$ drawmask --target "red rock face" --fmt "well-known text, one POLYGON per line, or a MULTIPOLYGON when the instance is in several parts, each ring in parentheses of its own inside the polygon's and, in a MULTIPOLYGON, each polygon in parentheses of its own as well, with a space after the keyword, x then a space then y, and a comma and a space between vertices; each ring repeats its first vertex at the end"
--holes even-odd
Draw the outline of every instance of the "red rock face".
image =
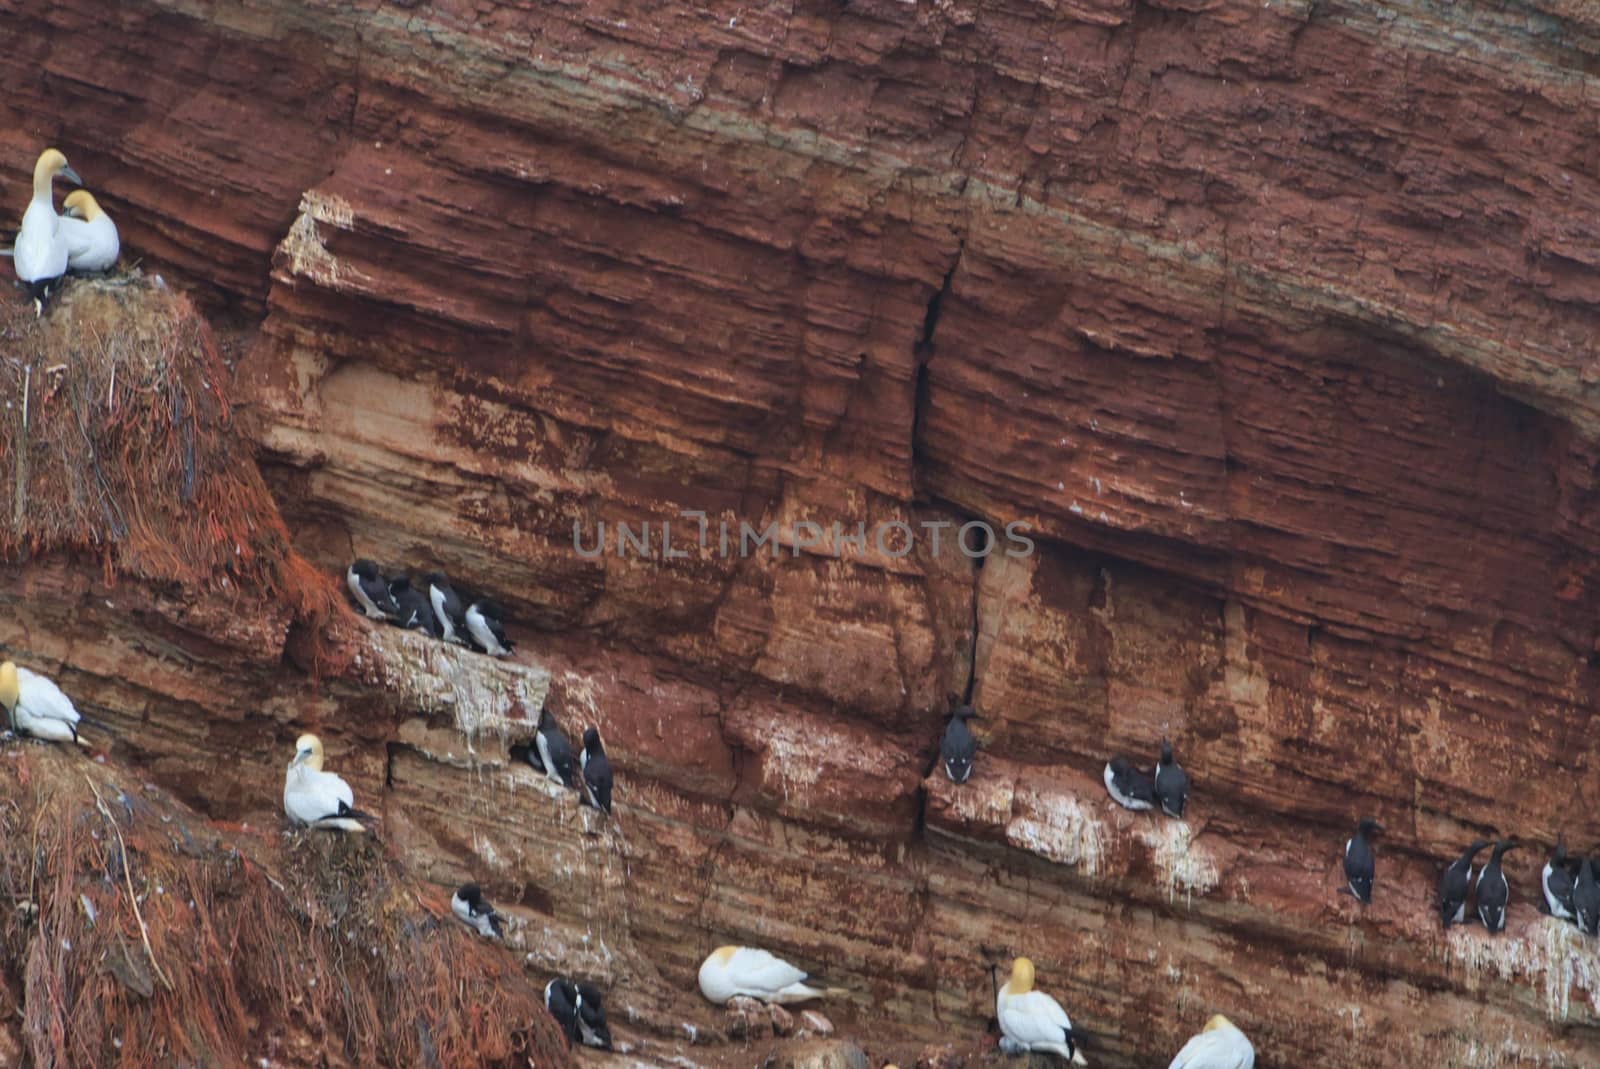
MULTIPOLYGON (((1595 737, 1599 425, 1592 346, 1600 303, 1600 167, 1594 154, 1600 22, 1587 6, 1104 3, 504 4, 89 4, 63 0, 5 11, 0 195, 18 205, 38 146, 59 143, 117 220, 127 248, 207 296, 245 354, 237 369, 263 468, 300 550, 333 573, 354 555, 446 570, 507 603, 523 668, 496 675, 467 657, 412 670, 358 672, 311 697, 293 669, 259 672, 268 702, 177 690, 148 668, 142 692, 104 683, 105 705, 183 740, 128 751, 217 817, 272 811, 282 734, 323 717, 421 869, 445 884, 468 872, 546 927, 534 963, 605 974, 650 1056, 724 1057, 687 1046, 680 1024, 723 1028, 691 995, 697 961, 725 941, 764 945, 853 988, 834 1019, 905 1063, 925 1044, 978 1043, 991 1008, 987 961, 1027 952, 1112 1068, 1162 1062, 1216 1010, 1245 1028, 1266 1065, 1582 1064, 1600 1026, 1597 952, 1533 912, 1544 847, 1600 848, 1600 746, 1595 737), (617 829, 507 763, 502 747, 537 706, 549 670, 548 708, 574 738, 596 723, 619 771, 617 829), (1430 901, 1439 866, 1478 833, 1522 837, 1507 933, 1437 932, 1430 901), (944 547, 803 545, 808 527, 1027 523, 1036 551, 975 562, 944 547), (1148 761, 1169 735, 1196 784, 1185 826, 1110 809, 1098 776, 1112 752, 1148 761), (950 693, 970 690, 984 750, 969 785, 926 778, 950 693), (1377 895, 1365 912, 1336 893, 1339 848, 1363 814, 1382 820, 1377 895), (720 524, 776 525, 778 552, 720 553, 720 524), (223 740, 246 767, 237 783, 191 778, 223 740), (650 525, 655 553, 617 552, 619 525, 650 525), (179 733, 176 698, 229 730, 179 733)), ((75 650, 87 688, 127 659, 75 650)), ((6 643, 64 659, 66 642, 8 630, 6 643)), ((194 654, 220 680, 245 656, 224 645, 194 654)), ((16 604, 59 616, 63 596, 36 592, 16 604)), ((381 663, 409 665, 427 651, 403 644, 381 663)))

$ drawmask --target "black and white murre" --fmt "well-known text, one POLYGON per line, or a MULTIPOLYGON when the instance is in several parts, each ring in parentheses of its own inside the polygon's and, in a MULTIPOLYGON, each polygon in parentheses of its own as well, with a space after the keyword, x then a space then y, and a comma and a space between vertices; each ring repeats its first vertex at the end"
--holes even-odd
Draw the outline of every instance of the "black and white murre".
POLYGON ((1509 886, 1502 868, 1502 857, 1507 851, 1517 848, 1519 844, 1511 841, 1500 841, 1495 844, 1489 860, 1480 871, 1476 886, 1476 908, 1479 919, 1491 934, 1500 932, 1504 926, 1506 908, 1509 897, 1509 886))
POLYGON ((1189 788, 1189 780, 1183 769, 1175 760, 1171 743, 1164 738, 1155 774, 1155 793, 1163 812, 1170 817, 1182 820, 1189 788))
POLYGON ((576 986, 578 994, 577 1004, 578 1016, 577 1022, 579 1038, 584 1045, 608 1051, 613 1049, 612 1039, 606 1019, 602 993, 592 984, 580 981, 576 986))
POLYGON ((557 1022, 570 1045, 577 1045, 579 1041, 578 1010, 579 993, 576 985, 566 978, 557 976, 547 984, 544 993, 544 997, 546 1008, 557 1022))
POLYGON ((504 933, 504 920, 482 895, 480 887, 475 883, 466 883, 457 890, 451 900, 451 910, 457 918, 486 938, 502 938, 504 933))
POLYGON ((1600 934, 1600 868, 1593 857, 1580 859, 1572 898, 1574 919, 1580 929, 1590 935, 1600 934))
POLYGON ((1107 763, 1104 769, 1103 778, 1107 790, 1114 801, 1126 808, 1137 811, 1152 810, 1158 805, 1154 777, 1137 768, 1128 758, 1119 755, 1107 763))
POLYGON ((1439 888, 1439 904, 1442 927, 1447 929, 1453 924, 1463 923, 1465 919, 1466 902, 1471 890, 1473 879, 1473 862, 1477 854, 1490 843, 1485 840, 1475 840, 1460 856, 1446 868, 1440 879, 1439 888))
POLYGON ((506 636, 502 623, 502 610, 496 601, 486 598, 475 601, 467 608, 464 619, 467 631, 475 645, 490 656, 499 657, 508 657, 514 646, 506 636))
POLYGON ((541 718, 534 738, 530 743, 511 746, 511 756, 521 759, 559 785, 568 789, 576 787, 577 761, 571 746, 564 734, 547 713, 541 710, 541 718))
POLYGON ((434 571, 427 574, 423 579, 438 628, 438 634, 444 641, 466 646, 467 642, 461 601, 443 572, 434 571))
POLYGON ((1374 856, 1370 847, 1369 838, 1383 830, 1375 820, 1364 818, 1359 822, 1357 832, 1345 845, 1343 864, 1347 885, 1342 891, 1350 894, 1363 904, 1370 904, 1375 870, 1374 856))
POLYGON ((357 605, 367 618, 377 620, 392 619, 398 610, 390 591, 389 585, 380 572, 375 562, 365 558, 356 560, 347 570, 346 577, 347 585, 357 605))
POLYGON ((1553 853, 1542 869, 1541 878, 1542 901, 1539 906, 1542 912, 1560 919, 1573 920, 1573 897, 1575 882, 1564 844, 1558 844, 1553 853))
POLYGON ((437 639, 440 635, 437 621, 426 593, 414 587, 409 577, 402 575, 389 578, 388 590, 396 609, 390 620, 403 629, 420 629, 437 639))
POLYGON ((610 814, 612 809, 612 796, 613 780, 612 771, 596 728, 591 725, 584 733, 584 746, 581 757, 581 771, 585 795, 589 804, 610 814))
POLYGON ((981 719, 972 706, 962 704, 953 710, 941 742, 940 753, 941 763, 948 778, 956 784, 966 783, 971 774, 977 750, 977 742, 967 724, 968 719, 981 719))

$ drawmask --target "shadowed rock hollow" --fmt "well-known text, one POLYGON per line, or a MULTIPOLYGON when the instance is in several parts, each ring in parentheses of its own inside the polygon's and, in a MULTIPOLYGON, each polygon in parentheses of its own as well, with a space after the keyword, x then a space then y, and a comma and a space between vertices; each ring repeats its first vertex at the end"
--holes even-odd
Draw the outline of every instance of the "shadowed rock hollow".
POLYGON ((694 995, 694 967, 718 943, 759 943, 852 989, 824 1011, 880 1065, 938 1043, 975 1051, 991 1009, 988 961, 1027 951, 1109 1069, 1161 1064, 1216 1010, 1250 1034, 1263 1066, 1581 1066, 1600 1045, 1600 957, 1533 907, 1544 846, 1600 849, 1597 650, 1600 405, 1592 341, 1600 314, 1600 18, 1584 3, 1099 3, 381 4, 23 1, 1 12, 0 198, 19 206, 39 147, 59 144, 153 271, 193 294, 215 333, 229 409, 226 466, 268 495, 284 568, 180 578, 146 565, 89 509, 79 530, 30 541, 15 496, 22 387, 38 415, 51 380, 26 323, 0 337, 7 401, 0 646, 47 671, 114 732, 109 756, 207 818, 272 827, 293 736, 314 727, 413 874, 446 888, 471 875, 512 915, 530 979, 563 969, 605 981, 614 1025, 640 1064, 752 1065, 768 1053, 694 995), (518 653, 503 664, 352 620, 319 582, 359 555, 420 570, 435 564, 506 604, 518 653), (1519 835, 1507 932, 1438 931, 1430 903, 1438 868, 1466 840, 1519 835), (598 725, 619 774, 615 823, 507 759, 543 707, 574 736, 598 725), (1196 782, 1184 824, 1113 809, 1098 779, 1112 751, 1149 761, 1166 733, 1196 782), (971 696, 983 749, 968 785, 928 776, 949 693, 971 696), (1386 825, 1372 907, 1335 895, 1338 848, 1362 814, 1386 825), (1028 524, 1035 552, 974 560, 950 548, 956 526, 1028 524), (777 552, 720 553, 720 524, 775 525, 777 552), (913 546, 841 543, 830 532, 896 522, 917 528, 913 546), (618 553, 615 532, 649 523, 653 552, 618 553))

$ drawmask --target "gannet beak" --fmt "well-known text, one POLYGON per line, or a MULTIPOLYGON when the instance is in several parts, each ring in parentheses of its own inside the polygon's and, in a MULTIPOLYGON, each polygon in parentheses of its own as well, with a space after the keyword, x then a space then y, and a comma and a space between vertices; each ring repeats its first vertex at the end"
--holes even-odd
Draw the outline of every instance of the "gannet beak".
POLYGON ((72 169, 70 165, 64 165, 59 172, 60 176, 65 178, 73 184, 81 187, 83 184, 81 179, 76 172, 72 169))

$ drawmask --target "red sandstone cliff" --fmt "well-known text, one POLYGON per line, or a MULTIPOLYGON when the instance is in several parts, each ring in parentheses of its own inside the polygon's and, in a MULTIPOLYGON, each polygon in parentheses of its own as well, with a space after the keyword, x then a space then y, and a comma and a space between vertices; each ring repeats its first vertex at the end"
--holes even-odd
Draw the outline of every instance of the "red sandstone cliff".
POLYGON ((527 922, 530 969, 576 968, 612 980, 619 1025, 645 1061, 759 1062, 765 1048, 691 1044, 727 1026, 692 995, 694 965, 718 942, 763 943, 854 988, 834 1022, 902 1065, 927 1043, 975 1044, 989 1008, 985 955, 1028 952, 1112 1069, 1158 1063, 1219 1008, 1251 1034, 1265 1066, 1581 1066, 1600 1048, 1600 956, 1532 910, 1539 849, 1510 855, 1517 890, 1506 935, 1439 934, 1429 915, 1436 864, 1479 831, 1600 846, 1600 736, 1596 736, 1600 396, 1591 338, 1600 315, 1600 19, 1586 3, 1068 3, 344 3, 19 1, 1 8, 0 197, 20 205, 33 154, 58 143, 120 223, 126 248, 200 296, 211 310, 267 483, 297 551, 331 575, 353 555, 446 569, 507 602, 522 649, 510 667, 357 626, 334 664, 313 626, 280 611, 230 617, 208 593, 101 586, 58 557, 13 562, 0 593, 0 643, 51 668, 118 730, 114 752, 214 819, 272 822, 288 742, 316 723, 419 873, 446 885, 471 873, 527 922), (572 526, 681 522, 684 509, 755 527, 934 521, 1028 522, 1039 550, 1027 559, 786 550, 781 557, 585 558, 572 526), (616 829, 507 764, 503 749, 546 700, 571 733, 597 723, 620 772, 616 829), (1168 732, 1197 784, 1186 829, 1111 810, 1097 779, 1108 751, 1145 751, 1168 732), (924 777, 948 693, 968 685, 986 721, 977 774, 963 789, 924 777), (1336 848, 1361 813, 1383 820, 1378 898, 1363 917, 1334 892, 1336 848))

